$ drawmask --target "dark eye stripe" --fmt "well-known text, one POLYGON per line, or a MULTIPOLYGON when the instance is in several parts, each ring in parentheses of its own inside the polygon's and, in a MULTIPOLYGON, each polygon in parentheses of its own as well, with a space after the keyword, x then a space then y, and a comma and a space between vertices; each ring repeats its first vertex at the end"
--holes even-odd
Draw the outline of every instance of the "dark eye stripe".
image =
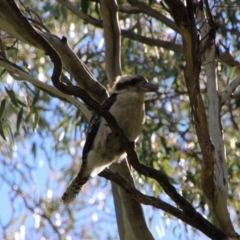
POLYGON ((118 82, 116 85, 116 90, 119 90, 117 91, 128 88, 130 86, 134 86, 139 84, 142 83, 146 82, 145 78, 142 76, 138 76, 140 77, 135 77, 131 79, 130 79, 127 81, 122 82, 118 82))
POLYGON ((129 85, 135 85, 142 82, 142 78, 133 78, 132 80, 131 78, 129 85))

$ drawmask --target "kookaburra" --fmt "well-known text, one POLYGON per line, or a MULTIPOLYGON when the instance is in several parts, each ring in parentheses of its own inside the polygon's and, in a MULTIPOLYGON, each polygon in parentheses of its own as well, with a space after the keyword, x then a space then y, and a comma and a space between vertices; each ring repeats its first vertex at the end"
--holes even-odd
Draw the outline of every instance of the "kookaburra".
MULTIPOLYGON (((62 201, 67 204, 73 201, 85 183, 86 183, 90 176, 94 177, 116 160, 123 159, 125 152, 123 147, 120 141, 112 132, 104 118, 97 114, 92 117, 87 133, 87 138, 83 150, 82 158, 83 160, 81 168, 79 172, 62 197, 62 201)), ((127 138, 131 141, 136 141, 141 132, 145 117, 144 94, 147 92, 157 91, 157 87, 154 85, 149 83, 145 77, 137 75, 123 75, 125 76, 118 77, 110 93, 110 97, 101 105, 114 116, 118 124, 122 128, 127 138)))

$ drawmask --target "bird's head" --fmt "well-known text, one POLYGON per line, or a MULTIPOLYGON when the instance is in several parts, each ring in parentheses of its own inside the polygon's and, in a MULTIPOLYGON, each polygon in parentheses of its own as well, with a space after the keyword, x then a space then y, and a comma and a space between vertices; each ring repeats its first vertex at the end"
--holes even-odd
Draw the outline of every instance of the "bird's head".
POLYGON ((111 93, 120 93, 128 91, 129 92, 141 92, 141 93, 157 91, 158 89, 158 87, 148 82, 148 81, 144 76, 138 75, 125 75, 117 77, 117 78, 113 86, 111 93))

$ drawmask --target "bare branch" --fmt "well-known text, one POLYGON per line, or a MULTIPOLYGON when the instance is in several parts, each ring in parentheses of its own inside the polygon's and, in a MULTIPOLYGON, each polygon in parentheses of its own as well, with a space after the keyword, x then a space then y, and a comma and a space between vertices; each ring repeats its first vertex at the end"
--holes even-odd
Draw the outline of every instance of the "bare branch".
POLYGON ((1 67, 5 68, 14 79, 21 81, 21 80, 29 82, 35 86, 51 95, 60 99, 71 103, 81 111, 88 120, 90 120, 91 116, 91 115, 90 111, 86 108, 86 106, 73 97, 65 94, 58 90, 54 87, 40 81, 34 78, 21 68, 15 64, 11 62, 6 59, 0 58, 0 67, 1 67))
MULTIPOLYGON (((112 188, 116 215, 118 226, 119 236, 123 239, 147 239, 152 240, 154 239, 152 235, 147 226, 141 206, 135 199, 128 194, 120 187, 114 183, 112 183, 112 188)), ((101 9, 103 21, 104 36, 105 42, 105 56, 106 70, 108 78, 108 82, 112 85, 113 82, 118 75, 122 75, 121 64, 121 49, 120 32, 118 20, 118 15, 117 11, 118 7, 116 1, 112 0, 100 0, 101 5, 101 9)), ((133 178, 132 178, 129 167, 125 159, 119 164, 114 164, 109 167, 115 170, 120 173, 130 182, 134 184, 133 178)))
POLYGON ((69 1, 67 0, 57 0, 57 2, 61 3, 63 5, 78 16, 80 18, 87 22, 92 24, 93 25, 97 27, 101 27, 102 29, 102 22, 88 15, 82 11, 80 10, 69 1))
POLYGON ((236 60, 230 52, 228 48, 224 47, 225 51, 222 51, 219 47, 218 49, 218 53, 217 57, 219 61, 231 67, 236 67, 236 69, 239 73, 240 69, 240 62, 236 60))
POLYGON ((131 14, 131 13, 136 14, 140 13, 142 11, 138 8, 140 7, 125 6, 119 6, 119 12, 131 14))
MULTIPOLYGON (((134 40, 138 41, 139 42, 144 43, 150 46, 155 46, 162 47, 168 50, 171 50, 178 53, 182 53, 182 45, 178 44, 175 44, 170 42, 157 39, 154 39, 142 36, 138 34, 136 34, 129 30, 125 30, 121 29, 121 36, 124 37, 134 40)), ((67 0, 58 0, 58 2, 60 2, 65 6, 71 11, 77 15, 78 17, 95 26, 101 28, 103 28, 102 21, 100 21, 94 18, 89 16, 84 13, 84 14, 79 10, 73 4, 67 0)), ((1 21, 0 24, 1 26, 1 21)))
MULTIPOLYGON (((201 231, 209 237, 213 239, 226 239, 226 237, 222 234, 220 234, 218 229, 213 225, 211 225, 208 221, 203 218, 201 219, 197 219, 189 213, 184 212, 157 198, 149 196, 143 194, 139 191, 128 181, 121 175, 116 172, 112 172, 111 170, 105 169, 104 171, 99 174, 99 176, 101 176, 114 182, 120 186, 125 190, 127 194, 131 195, 134 198, 140 203, 147 205, 153 206, 166 212, 174 216, 193 227, 200 230, 201 231)), ((142 238, 140 239, 144 239, 146 238, 142 238)))
MULTIPOLYGON (((192 1, 187 1, 187 9, 181 1, 177 0, 165 0, 166 3, 169 7, 178 26, 179 26, 183 41, 183 48, 186 61, 185 78, 187 86, 194 118, 194 122, 196 129, 199 142, 203 154, 202 175, 201 173, 202 186, 207 199, 213 199, 212 204, 209 205, 212 210, 216 204, 215 200, 216 188, 220 185, 216 186, 214 180, 214 166, 216 158, 215 150, 221 154, 225 154, 222 151, 222 144, 213 147, 208 127, 207 119, 200 91, 199 77, 201 66, 201 52, 197 34, 193 13, 192 1)), ((224 212, 223 222, 227 225, 218 226, 222 228, 220 229, 230 236, 235 237, 237 236, 232 226, 226 206, 227 205, 223 203, 224 209, 221 214, 224 212)), ((222 176, 221 179, 224 185, 219 191, 225 192, 225 184, 226 180, 222 178, 223 176, 227 177, 224 168, 221 167, 222 176)), ((206 44, 210 43, 210 46, 206 45, 207 49, 211 46, 211 39, 207 38, 206 44)), ((222 205, 219 197, 217 204, 222 205)), ((214 35, 210 35, 210 37, 214 37, 214 35)), ((212 62, 214 63, 215 58, 212 62)), ((219 122, 219 117, 217 121, 219 122)))
POLYGON ((228 179, 227 170, 225 149, 222 132, 222 127, 220 117, 221 101, 218 94, 218 88, 216 76, 216 69, 215 54, 216 50, 215 43, 215 33, 211 32, 215 24, 208 5, 208 1, 205 0, 208 15, 207 20, 204 14, 201 4, 197 9, 197 17, 199 21, 204 19, 200 28, 202 39, 202 43, 205 49, 205 65, 207 81, 208 105, 209 118, 208 123, 209 131, 212 143, 214 147, 214 162, 212 172, 214 169, 214 179, 210 183, 208 178, 205 178, 205 172, 206 168, 202 168, 203 193, 207 193, 209 190, 209 183, 213 184, 210 188, 214 190, 214 195, 206 195, 208 204, 211 210, 211 211, 215 225, 228 235, 234 237, 236 236, 227 207, 228 187, 228 179))
POLYGON ((240 85, 240 73, 221 93, 220 96, 221 104, 221 106, 225 104, 229 99, 231 95, 235 92, 236 88, 240 85))
MULTIPOLYGON (((62 40, 55 35, 49 33, 45 33, 38 31, 42 36, 47 39, 58 52, 62 59, 64 66, 74 78, 79 85, 84 89, 95 99, 100 102, 102 102, 107 98, 108 94, 106 90, 96 79, 92 74, 87 67, 76 55, 70 48, 67 43, 65 38, 62 40)), ((17 18, 11 10, 11 9, 7 8, 4 3, 6 1, 2 0, 0 2, 2 2, 0 10, 0 28, 7 32, 11 35, 38 48, 42 49, 41 48, 37 41, 34 40, 31 35, 26 32, 23 25, 19 24, 19 20, 17 18)))
POLYGON ((74 78, 78 85, 86 91, 87 91, 90 96, 97 101, 101 103, 108 97, 108 93, 106 89, 99 83, 93 75, 88 68, 77 56, 71 49, 67 43, 66 39, 64 38, 60 40, 59 38, 51 34, 39 32, 57 51, 60 55, 65 67, 74 78))
POLYGON ((169 1, 171 0, 165 0, 166 4, 168 5, 172 12, 174 18, 178 26, 179 26, 183 41, 185 59, 186 59, 185 75, 185 79, 188 90, 192 111, 194 118, 194 122, 196 129, 196 131, 199 142, 203 156, 203 162, 202 167, 205 174, 202 184, 206 184, 208 191, 204 193, 210 197, 212 197, 214 192, 213 174, 214 164, 214 159, 213 148, 209 134, 206 112, 205 111, 205 107, 202 100, 199 83, 199 76, 201 67, 201 63, 199 53, 199 44, 197 36, 197 30, 193 23, 190 22, 187 11, 184 5, 181 1, 177 0, 169 1))
POLYGON ((179 33, 179 29, 177 25, 171 20, 162 14, 158 11, 154 9, 144 2, 136 0, 128 0, 128 1, 132 6, 136 6, 137 7, 144 13, 150 16, 155 18, 163 23, 167 26, 171 28, 178 33, 179 33))
POLYGON ((118 23, 118 15, 117 11, 118 7, 116 2, 113 0, 101 0, 100 3, 103 21, 104 36, 105 42, 105 57, 106 69, 108 80, 108 81, 112 86, 112 84, 115 80, 115 79, 118 75, 122 75, 121 65, 120 58, 120 50, 121 52, 120 45, 120 31, 118 23))
POLYGON ((125 30, 121 30, 121 34, 122 36, 130 39, 135 40, 139 42, 144 43, 150 46, 154 46, 161 47, 168 50, 171 50, 177 53, 183 53, 182 45, 181 44, 177 44, 167 41, 165 41, 157 39, 145 37, 141 35, 133 33, 132 31, 125 30))
MULTIPOLYGON (((111 182, 114 201, 115 211, 116 213, 120 239, 147 239, 152 240, 154 239, 145 221, 144 214, 139 201, 137 201, 130 195, 120 186, 115 182, 111 182)), ((130 169, 126 160, 125 160, 120 163, 111 164, 110 169, 119 174, 130 184, 134 187, 134 181, 130 171, 130 169)))

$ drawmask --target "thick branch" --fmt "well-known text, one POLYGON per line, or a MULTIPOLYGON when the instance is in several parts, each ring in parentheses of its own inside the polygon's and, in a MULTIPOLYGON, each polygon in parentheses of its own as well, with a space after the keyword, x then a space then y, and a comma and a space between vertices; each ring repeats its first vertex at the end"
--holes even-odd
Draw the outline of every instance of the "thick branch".
MULTIPOLYGON (((207 0, 205 0, 209 23, 203 13, 202 4, 199 4, 197 8, 197 16, 198 20, 203 22, 200 26, 202 39, 202 44, 204 49, 206 49, 205 54, 205 65, 207 81, 208 104, 208 108, 209 116, 208 123, 210 135, 214 148, 214 158, 215 162, 214 167, 214 171, 215 181, 212 183, 214 187, 214 195, 212 196, 207 195, 207 201, 212 213, 213 219, 214 224, 229 236, 235 237, 236 235, 233 226, 231 222, 229 213, 227 208, 228 186, 228 181, 226 159, 225 149, 222 132, 222 128, 220 116, 221 103, 221 99, 219 98, 218 87, 215 69, 216 69, 215 56, 216 49, 215 44, 215 34, 213 33, 210 34, 211 29, 210 26, 214 27, 215 25, 211 12, 209 8, 207 0)), ((203 189, 204 193, 208 192, 209 188, 209 184, 205 178, 205 167, 202 170, 202 175, 203 189)))
MULTIPOLYGON (((141 206, 137 201, 123 190, 123 189, 113 182, 112 183, 112 189, 115 209, 120 239, 133 239, 131 240, 146 239, 152 240, 154 239, 152 235, 147 226, 141 206)), ((118 13, 117 11, 118 7, 116 1, 112 0, 100 0, 101 5, 101 9, 103 21, 104 36, 105 42, 105 59, 108 81, 111 86, 113 82, 118 75, 122 75, 121 66, 121 49, 120 32, 118 20, 118 13)), ((133 178, 132 178, 128 164, 127 164, 126 160, 118 164, 113 164, 109 167, 115 170, 120 173, 130 182, 134 184, 133 178)))
POLYGON ((41 35, 54 47, 61 57, 63 61, 64 65, 69 72, 73 77, 80 87, 87 91, 92 98, 101 103, 108 97, 108 93, 106 89, 100 84, 88 68, 78 57, 72 50, 67 43, 67 41, 63 41, 49 33, 44 33, 40 32, 41 35))
MULTIPOLYGON (((202 49, 200 49, 196 26, 193 13, 194 14, 192 2, 191 0, 187 0, 187 8, 180 0, 167 0, 165 1, 171 10, 177 25, 179 26, 183 41, 183 46, 185 58, 186 60, 185 77, 191 104, 197 135, 203 156, 202 174, 201 177, 203 189, 207 199, 215 200, 216 195, 215 194, 216 186, 214 180, 214 166, 216 158, 215 151, 222 153, 222 149, 219 149, 219 146, 213 146, 211 141, 205 109, 200 92, 199 77, 201 66, 201 57, 202 55, 201 50, 210 48, 207 44, 211 44, 211 39, 207 38, 208 39, 202 49)), ((232 229, 229 231, 224 228, 221 228, 225 233, 236 238, 236 235, 232 229)), ((231 226, 231 222, 229 222, 229 216, 225 214, 227 224, 227 228, 231 226)), ((210 209, 215 203, 217 202, 212 202, 210 209)), ((210 61, 214 63, 214 60, 210 61)))
POLYGON ((108 80, 108 81, 112 86, 112 84, 115 80, 116 76, 121 75, 122 75, 121 65, 120 58, 120 50, 121 46, 120 39, 120 29, 118 23, 118 15, 117 11, 118 7, 115 1, 111 0, 101 0, 100 3, 103 22, 104 35, 105 45, 105 59, 106 69, 108 80))
POLYGON ((207 119, 204 106, 200 92, 199 79, 201 64, 199 53, 199 43, 197 37, 197 32, 196 28, 193 23, 191 23, 188 17, 188 13, 185 7, 181 1, 177 0, 172 1, 168 0, 166 2, 171 10, 172 10, 173 16, 176 22, 180 29, 183 41, 185 60, 186 58, 185 79, 187 85, 190 102, 194 118, 194 122, 196 129, 197 135, 202 152, 203 156, 203 162, 202 167, 205 174, 204 179, 205 179, 202 185, 206 184, 208 188, 206 195, 212 198, 214 194, 213 170, 214 168, 214 151, 209 134, 207 119))
MULTIPOLYGON (((118 226, 120 239, 130 239, 135 240, 144 239, 152 240, 154 239, 149 229, 145 220, 143 211, 140 202, 137 201, 115 182, 111 182, 114 201, 115 210, 117 219, 118 226)), ((134 181, 131 175, 130 169, 126 160, 125 160, 120 163, 111 164, 110 168, 111 170, 118 173, 120 175, 134 188, 134 181)))
POLYGON ((56 97, 64 101, 69 102, 72 104, 81 111, 88 120, 90 120, 91 116, 91 114, 89 110, 80 102, 75 98, 69 95, 67 95, 58 90, 54 87, 40 81, 34 78, 17 65, 11 62, 6 59, 0 58, 0 67, 2 67, 7 70, 10 75, 15 79, 19 80, 20 81, 25 81, 29 82, 40 89, 44 91, 52 96, 56 97))
POLYGON ((121 175, 115 172, 110 171, 112 170, 105 169, 104 171, 99 174, 99 176, 101 176, 105 178, 114 182, 120 186, 125 190, 127 194, 131 195, 134 198, 140 203, 147 205, 153 206, 166 212, 172 215, 193 227, 200 230, 201 231, 209 237, 213 239, 225 239, 224 235, 217 233, 218 231, 215 227, 210 225, 206 226, 205 222, 208 221, 203 218, 196 221, 196 220, 192 218, 191 213, 187 213, 180 210, 161 200, 154 197, 148 196, 143 194, 139 191, 127 180, 121 175), (202 227, 205 226, 207 227, 202 227))
MULTIPOLYGON (((91 97, 100 102, 101 102, 107 98, 108 94, 106 90, 96 79, 92 74, 87 67, 76 55, 69 47, 66 41, 61 41, 59 37, 49 33, 45 33, 38 31, 47 41, 51 43, 51 45, 55 48, 62 58, 63 64, 66 69, 74 78, 79 85, 89 93, 91 97)), ((0 12, 0 28, 6 32, 15 37, 36 47, 41 49, 41 47, 25 29, 23 24, 19 22, 15 13, 11 11, 11 9, 7 7, 4 0, 0 0, 1 5, 0 12)))

